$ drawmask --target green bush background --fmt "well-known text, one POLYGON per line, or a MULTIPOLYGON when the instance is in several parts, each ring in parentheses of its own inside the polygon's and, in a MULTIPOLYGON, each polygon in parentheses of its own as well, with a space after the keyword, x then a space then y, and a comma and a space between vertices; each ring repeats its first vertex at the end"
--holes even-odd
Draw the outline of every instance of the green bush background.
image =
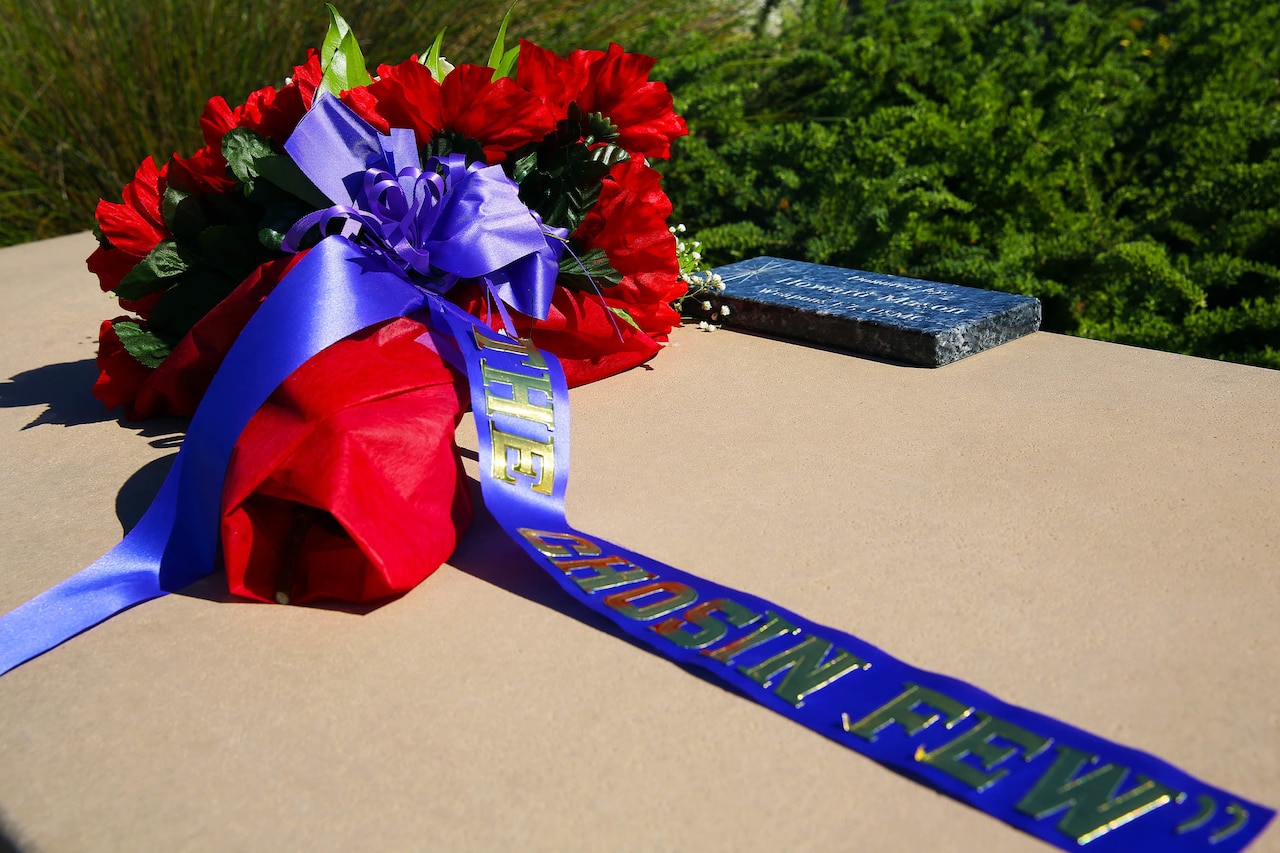
POLYGON ((783 39, 759 38, 709 55, 681 57, 666 75, 693 130, 667 173, 678 216, 694 225, 713 262, 769 254, 1034 295, 1045 303, 1045 329, 1280 368, 1280 5, 1256 0, 1152 3, 980 0, 934 0, 867 3, 811 2, 781 7, 783 39))
MULTIPOLYGON (((604 46, 610 39, 663 58, 656 75, 668 82, 693 131, 665 168, 678 219, 689 225, 714 263, 768 254, 1036 295, 1045 304, 1045 329, 1280 368, 1280 39, 1280 4, 1258 0, 1194 0, 1145 3, 985 0, 763 0, 654 0, 645 4, 525 0, 517 9, 514 31, 555 49, 604 46)), ((278 0, 0 0, 0 245, 88 228, 97 197, 116 198, 144 154, 188 153, 200 144, 196 119, 213 93, 236 102, 255 87, 278 83, 323 34, 326 18, 322 3, 278 0)), ((372 63, 399 60, 424 47, 447 24, 446 54, 456 61, 482 61, 507 2, 339 2, 372 63)))

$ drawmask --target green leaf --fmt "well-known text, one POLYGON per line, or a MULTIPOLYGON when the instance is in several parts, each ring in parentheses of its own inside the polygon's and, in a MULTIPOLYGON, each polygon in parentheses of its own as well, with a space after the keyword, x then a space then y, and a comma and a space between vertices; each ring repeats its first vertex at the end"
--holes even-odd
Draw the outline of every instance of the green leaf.
POLYGON ((493 79, 496 81, 501 78, 514 78, 516 75, 516 69, 519 52, 519 44, 511 48, 506 51, 502 59, 496 67, 493 79))
POLYGON ((237 128, 224 134, 222 148, 224 157, 236 178, 244 184, 246 196, 265 205, 272 200, 270 195, 260 193, 262 180, 305 202, 314 209, 327 208, 331 203, 303 172, 291 158, 276 152, 266 138, 249 129, 237 128))
POLYGON ((256 161, 255 165, 261 178, 306 203, 313 209, 321 209, 329 206, 333 203, 315 186, 295 162, 289 157, 273 153, 268 157, 256 161))
POLYGON ((331 4, 326 3, 330 16, 330 25, 323 42, 321 52, 322 78, 320 88, 336 96, 347 90, 369 85, 372 81, 367 71, 363 55, 349 25, 331 4))
POLYGON ((235 225, 224 224, 209 227, 200 233, 198 241, 199 250, 202 257, 202 266, 220 272, 237 283, 247 276, 261 263, 269 259, 257 238, 257 228, 242 223, 235 225))
POLYGON ((597 288, 606 288, 621 284, 622 276, 611 264, 603 249, 596 248, 585 252, 578 252, 576 258, 567 250, 562 257, 559 266, 558 283, 568 288, 592 292, 597 288))
POLYGON ((175 346, 190 329, 237 286, 241 279, 229 277, 206 265, 200 265, 192 268, 176 279, 174 284, 165 291, 152 310, 148 320, 150 332, 170 346, 175 346))
POLYGON ((250 184, 260 175, 256 164, 257 159, 268 157, 273 154, 270 144, 262 135, 245 128, 235 128, 225 134, 222 141, 222 153, 233 175, 241 182, 250 184))
POLYGON ((476 140, 454 131, 440 131, 420 150, 423 162, 432 157, 442 158, 454 153, 463 154, 468 165, 477 162, 483 163, 485 159, 483 146, 476 140))
POLYGON ((626 323, 634 328, 638 331, 643 331, 636 321, 632 317, 629 312, 622 308, 610 306, 609 310, 624 321, 626 323))
POLYGON ((512 172, 511 176, 513 181, 519 184, 537 169, 539 157, 537 150, 515 160, 512 165, 512 172))
POLYGON ((124 277, 114 291, 120 299, 135 300, 164 289, 171 285, 177 277, 186 272, 191 264, 191 258, 175 240, 165 240, 160 243, 124 277))
POLYGON ((587 128, 587 143, 600 142, 611 142, 619 137, 618 127, 606 116, 599 111, 586 116, 585 121, 587 128))
POLYGON ((442 45, 447 27, 441 29, 424 57, 420 58, 420 63, 427 67, 436 82, 442 82, 447 73, 442 60, 441 53, 442 45))
POLYGON ((591 149, 591 159, 595 162, 599 163, 610 169, 615 165, 629 159, 631 155, 624 149, 615 145, 605 145, 597 148, 591 149))
POLYGON ((151 368, 159 367, 172 350, 165 342, 150 332, 142 329, 137 322, 129 321, 120 321, 112 324, 112 328, 116 333, 126 351, 138 361, 151 368))
POLYGON ((515 6, 514 2, 504 16, 490 53, 487 65, 494 69, 493 80, 495 81, 504 77, 513 76, 513 71, 518 55, 518 45, 508 50, 505 46, 506 31, 515 6))
POLYGON ((173 186, 167 186, 162 199, 162 215, 166 226, 172 234, 180 239, 192 237, 208 225, 207 220, 198 196, 173 186))

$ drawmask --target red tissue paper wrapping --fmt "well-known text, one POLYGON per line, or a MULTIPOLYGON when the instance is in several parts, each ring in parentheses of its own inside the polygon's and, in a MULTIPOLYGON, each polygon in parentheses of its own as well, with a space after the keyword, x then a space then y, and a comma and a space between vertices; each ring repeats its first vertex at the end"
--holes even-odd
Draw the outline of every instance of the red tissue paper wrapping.
POLYGON ((223 492, 222 539, 225 568, 231 593, 255 599, 303 602, 326 598, 355 602, 372 601, 412 589, 449 557, 471 520, 471 503, 453 434, 468 394, 465 382, 449 368, 431 346, 425 326, 404 318, 367 329, 321 352, 288 377, 250 421, 233 451, 223 492))

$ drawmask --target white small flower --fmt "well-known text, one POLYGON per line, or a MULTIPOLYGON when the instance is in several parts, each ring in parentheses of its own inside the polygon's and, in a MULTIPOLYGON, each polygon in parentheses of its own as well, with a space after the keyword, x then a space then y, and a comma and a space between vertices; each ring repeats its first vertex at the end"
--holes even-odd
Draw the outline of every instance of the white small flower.
POLYGON ((720 312, 722 316, 726 317, 730 315, 730 307, 727 305, 721 305, 720 312))
POLYGON ((292 84, 292 77, 286 77, 285 80, 285 85, 287 86, 292 84))
POLYGON ((682 222, 676 226, 679 233, 686 233, 686 227, 682 222))
POLYGON ((711 311, 712 307, 710 301, 704 301, 701 303, 703 310, 711 311))
POLYGON ((706 321, 704 320, 699 322, 698 328, 703 331, 708 331, 711 329, 711 325, 706 321))

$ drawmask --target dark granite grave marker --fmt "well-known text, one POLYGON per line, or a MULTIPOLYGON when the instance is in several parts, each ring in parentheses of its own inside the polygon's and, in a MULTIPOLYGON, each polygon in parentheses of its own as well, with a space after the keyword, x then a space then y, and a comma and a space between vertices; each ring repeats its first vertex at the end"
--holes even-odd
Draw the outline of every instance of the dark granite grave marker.
POLYGON ((937 367, 977 353, 1038 330, 1041 318, 1041 303, 1032 297, 767 257, 761 257, 716 269, 727 287, 720 297, 732 309, 724 325, 746 330, 764 332, 907 363, 937 367))

